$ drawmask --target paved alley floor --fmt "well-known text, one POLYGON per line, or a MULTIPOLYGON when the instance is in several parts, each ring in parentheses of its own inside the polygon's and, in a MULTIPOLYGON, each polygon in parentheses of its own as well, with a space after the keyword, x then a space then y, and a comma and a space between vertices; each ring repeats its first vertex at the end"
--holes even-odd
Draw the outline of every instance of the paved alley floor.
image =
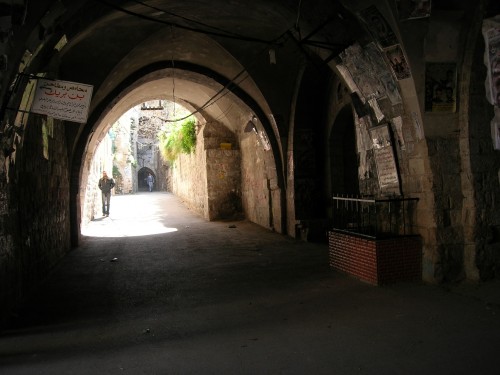
POLYGON ((0 374, 347 374, 500 374, 500 292, 498 282, 449 288, 413 283, 374 287, 329 269, 327 245, 302 242, 269 231, 246 221, 208 222, 191 212, 172 194, 155 192, 112 197, 109 217, 99 218, 83 229, 84 242, 65 257, 36 294, 20 308, 10 325, 0 336, 0 374))

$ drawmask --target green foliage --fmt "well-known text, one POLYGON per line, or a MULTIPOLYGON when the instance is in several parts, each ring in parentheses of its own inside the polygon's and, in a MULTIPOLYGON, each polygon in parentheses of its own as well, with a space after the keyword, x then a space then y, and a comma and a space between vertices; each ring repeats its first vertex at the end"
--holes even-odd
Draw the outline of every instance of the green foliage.
POLYGON ((188 119, 181 125, 179 133, 180 133, 181 148, 183 152, 188 154, 194 151, 196 144, 196 124, 194 119, 188 119))
POLYGON ((122 176, 117 166, 115 165, 113 165, 112 175, 114 179, 118 179, 119 178, 122 176))
POLYGON ((127 158, 126 162, 130 164, 132 167, 136 168, 137 166, 137 162, 132 154, 129 154, 127 157, 127 158))
POLYGON ((196 143, 196 123, 194 119, 190 117, 181 123, 173 123, 169 125, 169 128, 164 128, 158 133, 158 137, 160 144, 160 150, 162 157, 166 160, 173 162, 178 156, 181 153, 189 154, 195 151, 196 143))

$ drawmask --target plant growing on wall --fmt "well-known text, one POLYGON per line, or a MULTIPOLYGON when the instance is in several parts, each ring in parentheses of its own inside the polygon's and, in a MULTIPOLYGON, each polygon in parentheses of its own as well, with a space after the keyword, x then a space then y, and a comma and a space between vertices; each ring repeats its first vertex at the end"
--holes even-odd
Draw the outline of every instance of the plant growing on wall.
POLYGON ((122 177, 121 173, 119 169, 116 165, 113 165, 112 175, 114 179, 117 179, 122 177))
POLYGON ((191 117, 180 123, 171 123, 168 128, 164 127, 158 134, 158 138, 160 146, 160 152, 164 160, 167 160, 173 162, 178 156, 181 153, 189 154, 195 151, 196 143, 196 123, 195 119, 191 117))
POLYGON ((115 182, 115 192, 119 194, 122 194, 123 182, 123 177, 119 169, 116 165, 113 165, 112 170, 112 176, 115 182))

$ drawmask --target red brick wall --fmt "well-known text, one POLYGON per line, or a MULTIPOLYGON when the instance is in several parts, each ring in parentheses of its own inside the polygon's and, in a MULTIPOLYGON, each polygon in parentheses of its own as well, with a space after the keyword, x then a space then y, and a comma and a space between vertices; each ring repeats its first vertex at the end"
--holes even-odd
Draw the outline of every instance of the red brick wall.
POLYGON ((422 246, 420 236, 402 236, 389 239, 380 240, 376 240, 377 256, 378 284, 386 284, 401 281, 412 281, 421 280, 422 276, 422 260, 422 246))
POLYGON ((374 285, 379 285, 393 283, 400 281, 412 281, 421 280, 421 240, 419 236, 402 236, 386 239, 376 239, 339 231, 329 231, 329 240, 330 267, 353 276, 361 280, 374 285))

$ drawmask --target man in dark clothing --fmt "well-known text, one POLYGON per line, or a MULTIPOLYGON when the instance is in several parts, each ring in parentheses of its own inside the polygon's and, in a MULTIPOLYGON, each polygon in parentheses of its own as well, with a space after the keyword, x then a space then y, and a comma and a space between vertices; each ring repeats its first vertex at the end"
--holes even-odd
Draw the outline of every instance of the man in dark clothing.
POLYGON ((103 175, 103 176, 99 181, 98 186, 102 193, 102 210, 103 216, 109 216, 110 199, 111 195, 111 190, 115 185, 115 183, 113 179, 108 177, 106 172, 104 170, 103 175))

